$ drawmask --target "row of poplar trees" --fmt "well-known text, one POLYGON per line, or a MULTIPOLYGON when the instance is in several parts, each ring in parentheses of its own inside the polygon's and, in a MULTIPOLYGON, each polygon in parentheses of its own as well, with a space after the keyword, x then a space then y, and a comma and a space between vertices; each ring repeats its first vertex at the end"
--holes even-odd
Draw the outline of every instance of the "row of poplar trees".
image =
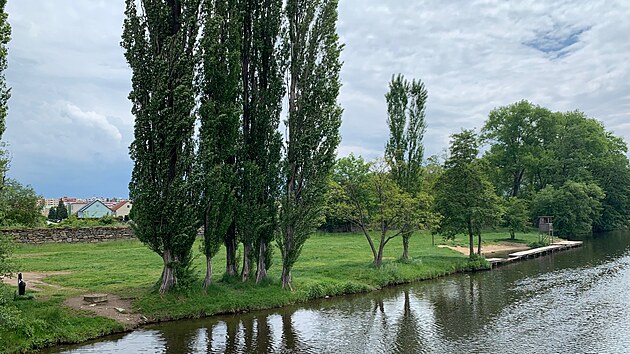
POLYGON ((208 261, 204 288, 212 282, 212 259, 224 244, 227 253, 226 274, 238 276, 237 246, 243 244, 241 279, 264 279, 270 266, 271 243, 276 240, 282 254, 282 285, 291 289, 291 270, 306 240, 320 219, 326 183, 336 155, 342 111, 338 103, 341 46, 336 29, 338 0, 127 0, 122 45, 132 72, 132 90, 129 96, 135 118, 134 140, 129 151, 134 164, 129 190, 134 202, 134 230, 137 237, 163 258, 160 293, 168 292, 187 273, 191 262, 192 247, 199 227, 204 226, 203 251, 208 261), (278 128, 284 114, 285 141, 278 128))

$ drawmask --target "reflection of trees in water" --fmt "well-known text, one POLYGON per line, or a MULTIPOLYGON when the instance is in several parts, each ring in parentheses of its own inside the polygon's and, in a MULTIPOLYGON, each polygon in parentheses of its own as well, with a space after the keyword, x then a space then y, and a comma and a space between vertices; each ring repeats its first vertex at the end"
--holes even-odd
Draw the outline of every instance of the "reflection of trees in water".
POLYGON ((197 335, 198 329, 194 326, 186 326, 180 330, 166 330, 160 331, 160 335, 165 343, 165 354, 173 354, 188 353, 192 351, 192 345, 197 335))
POLYGON ((270 313, 263 313, 256 315, 245 315, 228 318, 221 318, 209 319, 199 326, 199 322, 195 321, 174 323, 161 329, 158 333, 164 342, 165 354, 193 353, 200 349, 194 345, 199 344, 206 353, 267 353, 272 352, 293 353, 314 352, 300 337, 300 332, 296 330, 293 320, 294 311, 285 311, 279 314, 281 322, 275 327, 271 325, 269 317, 275 315, 270 313), (274 349, 274 330, 279 334, 280 341, 274 349))
POLYGON ((410 297, 409 290, 405 289, 404 292, 404 297, 403 312, 395 324, 396 335, 395 336, 395 345, 394 352, 401 353, 419 353, 427 350, 423 346, 420 330, 419 332, 420 325, 419 320, 411 309, 410 297))
POLYGON ((271 336, 271 329, 269 325, 267 316, 266 315, 262 316, 258 316, 256 319, 256 343, 254 352, 259 353, 266 353, 271 352, 273 348, 273 344, 271 336))

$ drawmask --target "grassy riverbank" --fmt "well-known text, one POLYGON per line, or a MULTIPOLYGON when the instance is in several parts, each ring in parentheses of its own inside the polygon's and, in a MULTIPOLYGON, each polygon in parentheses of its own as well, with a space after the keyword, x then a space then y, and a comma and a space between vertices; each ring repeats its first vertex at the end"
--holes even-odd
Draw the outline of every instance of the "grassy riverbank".
MULTIPOLYGON (((411 240, 409 262, 398 261, 402 248, 400 239, 392 240, 386 249, 383 268, 377 269, 371 266, 371 252, 362 234, 316 234, 306 244, 293 272, 295 292, 282 290, 279 282, 281 260, 276 250, 270 273, 270 279, 266 284, 242 283, 237 279, 222 279, 225 260, 223 252, 213 261, 215 271, 214 284, 205 292, 200 289, 206 261, 195 246, 195 267, 199 273, 189 290, 161 297, 152 290, 161 272, 162 262, 160 258, 137 241, 118 241, 94 244, 62 244, 20 245, 14 256, 20 262, 20 271, 37 272, 62 272, 67 273, 48 276, 34 299, 15 302, 23 315, 22 323, 16 324, 15 329, 1 328, 0 334, 4 348, 0 349, 10 352, 46 346, 61 342, 78 342, 126 329, 124 325, 112 320, 96 317, 87 312, 71 310, 62 305, 65 299, 92 292, 101 292, 134 299, 133 310, 144 315, 152 321, 199 317, 228 312, 242 312, 303 302, 311 299, 373 290, 391 285, 438 277, 467 269, 467 257, 450 249, 433 246, 430 234, 417 234, 411 240)), ((508 237, 506 232, 484 234, 485 243, 495 243, 508 237)), ((525 243, 538 239, 535 233, 517 235, 518 241, 525 243)), ((462 244, 462 239, 448 244, 462 244)), ((436 243, 443 243, 441 238, 436 237, 436 243)))

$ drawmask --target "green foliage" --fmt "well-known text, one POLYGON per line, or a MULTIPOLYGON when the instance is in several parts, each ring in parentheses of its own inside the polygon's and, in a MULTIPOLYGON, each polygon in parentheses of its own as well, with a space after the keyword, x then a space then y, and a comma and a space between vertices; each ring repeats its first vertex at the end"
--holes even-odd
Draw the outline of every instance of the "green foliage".
POLYGON ((491 269, 491 264, 483 256, 476 254, 472 254, 467 261, 467 262, 462 264, 458 269, 460 271, 473 271, 486 270, 491 269))
POLYGON ((56 212, 57 220, 63 220, 68 218, 68 211, 67 207, 64 203, 62 199, 60 199, 56 208, 56 212))
POLYGON ((553 112, 525 101, 521 101, 512 105, 497 108, 491 112, 483 130, 483 136, 491 145, 485 158, 488 162, 488 173, 496 188, 501 194, 513 196, 517 195, 531 200, 537 192, 550 185, 557 187, 563 185, 569 181, 597 184, 603 190, 605 195, 602 201, 602 215, 594 221, 594 230, 603 231, 621 228, 629 225, 630 205, 630 169, 628 160, 626 143, 620 138, 606 131, 602 123, 578 111, 561 113, 553 112))
POLYGON ((55 224, 48 225, 48 227, 57 228, 78 228, 101 227, 129 227, 129 225, 125 223, 121 222, 115 217, 107 215, 97 219, 79 219, 76 215, 72 215, 60 222, 55 224))
POLYGON ((49 210, 48 214, 47 219, 51 221, 56 221, 58 220, 57 217, 56 207, 51 207, 49 210))
POLYGON ((195 120, 193 112, 195 105, 195 94, 194 79, 196 62, 195 53, 200 35, 200 0, 185 0, 174 2, 162 2, 126 0, 125 17, 121 44, 125 50, 125 57, 132 71, 132 90, 129 95, 135 120, 134 139, 130 148, 130 155, 134 163, 129 190, 134 203, 134 234, 164 259, 164 269, 160 291, 164 294, 177 282, 175 269, 187 269, 186 264, 191 258, 191 250, 197 231, 198 215, 190 212, 197 204, 198 195, 194 186, 193 165, 195 145, 193 139, 195 120))
POLYGON ((14 249, 14 244, 11 236, 0 233, 0 284, 2 284, 2 279, 13 274, 16 269, 14 261, 10 258, 14 249))
POLYGON ((124 326, 116 321, 99 317, 92 317, 86 314, 78 313, 63 306, 62 301, 58 296, 51 299, 29 300, 15 301, 3 310, 0 305, 0 313, 10 309, 11 313, 10 319, 0 326, 0 343, 2 343, 2 349, 10 353, 43 348, 63 342, 68 343, 76 343, 123 330, 124 326))
POLYGON ((409 82, 400 74, 393 77, 389 84, 389 92, 385 95, 387 103, 389 135, 389 139, 385 148, 385 157, 394 179, 404 191, 414 194, 420 190, 421 184, 421 168, 424 148, 422 141, 426 129, 425 116, 425 107, 428 94, 421 80, 416 81, 415 79, 409 82))
POLYGON ((197 155, 197 173, 198 191, 201 195, 199 209, 200 213, 199 218, 204 228, 203 254, 210 259, 215 256, 224 240, 235 235, 228 235, 228 231, 235 221, 236 206, 236 159, 238 145, 240 116, 241 112, 239 100, 240 90, 240 16, 234 0, 208 1, 203 3, 203 18, 204 24, 200 47, 201 69, 201 78, 197 84, 200 98, 199 116, 200 120, 199 141, 199 149, 197 155))
POLYGON ((574 236, 592 233, 594 223, 602 216, 602 201, 604 197, 604 193, 600 187, 593 183, 581 183, 569 181, 558 188, 548 186, 535 195, 530 205, 531 212, 534 219, 540 216, 553 216, 553 225, 555 234, 566 236, 574 236))
POLYGON ((555 131, 554 115, 547 109, 523 100, 511 105, 500 107, 491 111, 482 131, 482 137, 491 145, 486 157, 492 166, 496 167, 495 173, 491 174, 493 182, 499 193, 513 197, 519 196, 523 184, 527 183, 526 176, 538 170, 539 165, 544 161, 545 151, 545 144, 551 141, 551 137, 555 131))
POLYGON ((435 196, 435 211, 443 217, 436 231, 444 235, 451 236, 462 233, 469 235, 469 242, 470 254, 473 255, 473 236, 476 235, 481 241, 481 232, 483 227, 494 225, 501 214, 500 202, 477 159, 478 147, 478 141, 474 132, 469 130, 465 130, 460 133, 452 135, 451 154, 445 165, 445 170, 436 182, 434 190, 435 196))
POLYGON ((548 246, 550 245, 550 240, 543 239, 539 239, 541 240, 534 241, 527 243, 527 246, 531 248, 538 248, 548 246))
MULTIPOLYGON (((8 15, 5 9, 7 1, 5 0, 0 0, 0 139, 6 130, 6 119, 8 112, 8 101, 11 95, 10 88, 7 87, 4 72, 7 68, 8 64, 8 44, 11 38, 11 28, 8 19, 8 15)), ((0 158, 0 173, 1 180, 4 180, 5 173, 8 167, 8 160, 4 154, 0 158)))
POLYGON ((526 200, 513 197, 509 197, 504 202, 503 226, 507 227, 510 233, 511 239, 515 239, 515 233, 520 232, 527 231, 531 224, 530 214, 528 208, 528 204, 526 200))
POLYGON ((352 223, 362 230, 372 251, 373 263, 376 267, 381 267, 383 251, 388 242, 406 232, 412 232, 418 229, 421 223, 420 216, 421 206, 417 199, 402 190, 386 169, 384 162, 375 162, 367 163, 360 157, 351 156, 339 159, 333 174, 334 185, 332 193, 335 197, 333 215, 352 223))
POLYGON ((284 92, 281 64, 281 54, 276 47, 280 37, 283 0, 268 0, 264 2, 253 0, 244 1, 242 57, 241 65, 243 94, 242 141, 240 156, 240 199, 238 225, 240 239, 244 246, 243 279, 247 279, 252 268, 251 264, 253 260, 258 260, 258 282, 266 273, 266 257, 260 258, 260 253, 269 248, 278 228, 277 213, 281 182, 280 178, 282 139, 278 130, 284 92))
MULTIPOLYGON (((427 98, 427 92, 421 80, 409 82, 400 74, 393 77, 389 85, 389 92, 385 95, 388 108, 388 115, 389 139, 385 148, 385 158, 390 168, 393 179, 403 191, 415 197, 420 193, 422 185, 422 163, 424 147, 422 141, 426 127, 425 120, 425 106, 427 98)), ((403 224, 401 228, 403 240, 403 259, 408 258, 408 241, 417 225, 403 224)))
POLYGON ((304 2, 296 0, 288 0, 285 7, 286 27, 282 45, 285 60, 284 64, 288 95, 288 116, 285 123, 287 134, 286 152, 283 164, 283 194, 281 198, 280 221, 281 235, 278 239, 283 261, 283 286, 291 288, 291 270, 298 258, 305 242, 317 226, 321 225, 324 203, 325 190, 330 172, 334 165, 336 149, 340 140, 339 129, 341 122, 342 110, 337 101, 341 84, 339 76, 341 68, 340 53, 342 49, 336 29, 338 1, 334 0, 326 0, 314 2, 304 2))
POLYGON ((24 186, 15 180, 11 179, 7 179, 4 183, 4 187, 0 191, 0 226, 5 227, 39 227, 44 225, 44 218, 41 213, 41 205, 38 204, 40 198, 30 186, 24 186))

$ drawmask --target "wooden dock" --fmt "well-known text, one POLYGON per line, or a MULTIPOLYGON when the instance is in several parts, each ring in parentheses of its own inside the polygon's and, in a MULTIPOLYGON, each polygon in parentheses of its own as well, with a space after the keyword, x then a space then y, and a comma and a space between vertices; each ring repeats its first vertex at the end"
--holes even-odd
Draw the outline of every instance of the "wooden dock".
POLYGON ((486 259, 491 263, 493 268, 504 264, 522 260, 530 258, 534 258, 551 253, 564 250, 582 246, 582 241, 573 241, 561 240, 554 243, 548 246, 536 248, 531 249, 512 253, 508 255, 508 258, 492 258, 486 259))

